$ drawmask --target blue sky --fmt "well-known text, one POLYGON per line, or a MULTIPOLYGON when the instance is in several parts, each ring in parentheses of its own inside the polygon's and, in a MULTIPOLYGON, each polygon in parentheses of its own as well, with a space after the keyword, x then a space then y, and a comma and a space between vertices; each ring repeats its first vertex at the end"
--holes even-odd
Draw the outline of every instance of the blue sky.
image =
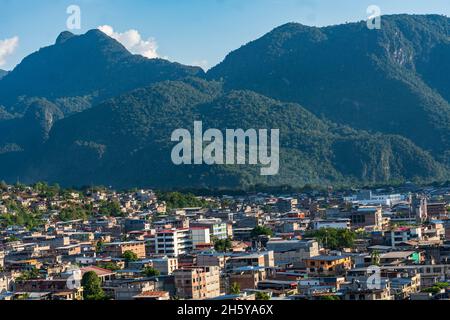
POLYGON ((67 29, 66 22, 68 17, 66 10, 69 5, 78 5, 81 9, 81 30, 73 31, 78 34, 103 25, 111 26, 119 37, 127 37, 130 33, 120 34, 132 29, 138 31, 138 42, 135 47, 137 52, 143 48, 154 50, 161 57, 187 64, 197 64, 207 68, 213 66, 224 59, 226 54, 244 44, 261 36, 275 27, 288 22, 298 22, 308 25, 320 26, 361 20, 367 18, 366 10, 369 5, 379 5, 383 14, 402 13, 435 13, 450 16, 450 0, 217 0, 54 0, 0 0, 0 68, 10 70, 26 56, 44 46, 52 44, 60 32, 67 29))

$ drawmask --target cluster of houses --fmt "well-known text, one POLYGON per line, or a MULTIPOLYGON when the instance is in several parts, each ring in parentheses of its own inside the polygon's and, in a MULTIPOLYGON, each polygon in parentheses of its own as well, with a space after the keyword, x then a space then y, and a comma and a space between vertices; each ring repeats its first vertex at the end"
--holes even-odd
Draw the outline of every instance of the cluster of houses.
POLYGON ((448 299, 450 292, 450 225, 449 214, 450 188, 435 188, 403 187, 396 190, 314 191, 284 195, 272 195, 263 193, 232 196, 201 197, 206 206, 189 208, 174 208, 172 204, 161 201, 152 190, 118 192, 106 189, 67 192, 54 194, 41 192, 34 187, 2 186, 0 203, 0 300, 80 300, 86 298, 85 289, 80 281, 87 272, 98 275, 105 298, 119 300, 163 300, 176 299, 249 300, 262 299, 285 300, 415 300, 448 299), (3 217, 17 214, 18 207, 38 214, 41 224, 31 227, 19 222, 15 224, 3 217), (63 209, 81 204, 93 212, 79 220, 62 220, 58 218, 63 209), (120 215, 101 215, 96 208, 110 201, 119 204, 120 215), (337 233, 352 238, 343 244, 331 245, 337 233))

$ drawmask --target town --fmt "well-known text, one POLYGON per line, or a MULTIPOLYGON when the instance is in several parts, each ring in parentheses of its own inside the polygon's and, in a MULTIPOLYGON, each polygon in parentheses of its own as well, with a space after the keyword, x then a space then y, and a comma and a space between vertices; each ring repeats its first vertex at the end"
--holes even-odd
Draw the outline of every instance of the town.
POLYGON ((117 191, 107 187, 88 187, 77 190, 41 183, 30 185, 0 183, 0 300, 392 300, 448 300, 450 295, 450 186, 419 186, 409 183, 393 187, 342 190, 306 188, 302 191, 281 193, 261 192, 200 196, 189 193, 148 190, 117 191))

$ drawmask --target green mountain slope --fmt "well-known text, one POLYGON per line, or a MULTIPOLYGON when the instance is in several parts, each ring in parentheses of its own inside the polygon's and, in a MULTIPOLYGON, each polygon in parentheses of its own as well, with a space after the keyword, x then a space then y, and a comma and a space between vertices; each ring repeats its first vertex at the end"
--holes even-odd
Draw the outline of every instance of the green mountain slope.
POLYGON ((395 15, 382 17, 381 30, 369 30, 364 22, 320 28, 308 27, 293 23, 284 25, 256 40, 229 54, 223 62, 208 72, 210 79, 223 79, 228 89, 249 89, 283 101, 297 102, 318 116, 359 129, 405 136, 425 150, 430 150, 436 158, 447 162, 450 143, 450 105, 447 99, 450 95, 449 77, 450 65, 448 61, 450 18, 435 15, 423 16, 395 15))
POLYGON ((26 166, 20 181, 35 180, 57 181, 67 185, 103 184, 121 187, 130 187, 135 185, 157 187, 245 187, 256 184, 278 185, 287 184, 298 186, 308 183, 377 182, 415 179, 430 180, 442 179, 447 171, 428 154, 403 137, 378 134, 374 135, 322 121, 297 104, 280 102, 249 91, 224 91, 220 83, 208 82, 198 79, 188 79, 182 82, 163 82, 117 97, 98 106, 57 122, 51 131, 50 136, 39 156, 26 166), (202 120, 205 128, 234 129, 267 128, 280 129, 280 174, 272 177, 260 177, 258 166, 174 166, 171 161, 171 149, 176 144, 170 141, 172 131, 178 128, 192 129, 194 120, 202 120))
POLYGON ((69 114, 83 110, 106 99, 139 87, 160 81, 179 79, 188 76, 203 76, 202 68, 186 66, 161 59, 148 59, 138 55, 133 55, 121 44, 98 30, 90 30, 85 34, 76 36, 69 32, 64 32, 59 36, 54 45, 43 48, 27 57, 6 77, 0 81, 0 102, 9 112, 23 114, 26 110, 26 105, 20 102, 26 97, 31 98, 36 97, 45 98, 58 105, 65 114, 69 114))

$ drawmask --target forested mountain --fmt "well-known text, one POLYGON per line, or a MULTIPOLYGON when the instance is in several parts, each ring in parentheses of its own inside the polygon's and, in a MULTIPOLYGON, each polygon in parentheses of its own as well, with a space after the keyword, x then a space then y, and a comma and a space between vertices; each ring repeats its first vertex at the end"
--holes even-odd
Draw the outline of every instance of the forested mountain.
POLYGON ((165 187, 245 187, 256 184, 278 185, 285 184, 300 186, 308 183, 319 184, 324 183, 396 181, 407 179, 434 180, 444 178, 446 169, 425 152, 405 138, 379 134, 373 135, 346 127, 322 121, 298 104, 280 102, 249 91, 224 91, 220 83, 194 79, 184 81, 164 82, 136 90, 105 102, 100 105, 57 122, 38 156, 34 153, 20 175, 21 181, 58 181, 67 185, 100 184, 127 187, 138 185, 165 187), (280 174, 272 177, 262 177, 255 166, 174 166, 171 161, 171 148, 175 145, 170 140, 172 131, 179 128, 185 128, 191 131, 195 120, 202 120, 205 128, 279 128, 281 133, 280 174))
POLYGON ((450 51, 450 19, 444 16, 432 15, 396 15, 382 17, 381 30, 368 30, 365 21, 321 28, 309 27, 295 23, 286 24, 229 54, 223 62, 208 72, 208 76, 213 79, 223 79, 227 89, 248 89, 284 101, 298 102, 318 116, 356 128, 405 136, 424 149, 431 151, 436 158, 449 164, 450 136, 450 106, 448 100, 450 96, 450 63, 448 58, 450 51))
POLYGON ((179 187, 240 188, 257 184, 301 186, 305 185, 389 183, 410 180, 421 182, 448 180, 450 164, 450 69, 449 18, 435 15, 419 16, 397 15, 383 17, 381 30, 369 30, 364 22, 319 28, 290 23, 279 27, 262 37, 229 54, 223 62, 205 74, 200 68, 185 66, 160 59, 149 59, 129 53, 121 44, 95 29, 79 36, 64 31, 52 46, 42 49, 26 58, 15 69, 0 80, 0 178, 9 181, 33 182, 39 180, 77 186, 96 184, 129 187, 175 188, 179 187), (181 127, 192 131, 195 120, 202 120, 204 128, 231 129, 280 129, 280 174, 273 176, 260 176, 258 166, 208 165, 174 166, 171 161, 171 149, 176 144, 170 141, 172 131, 181 127))
POLYGON ((24 114, 28 106, 27 99, 36 97, 45 98, 56 104, 64 114, 69 114, 83 110, 106 99, 136 88, 160 81, 179 79, 188 76, 203 76, 202 68, 186 66, 161 59, 150 59, 137 55, 133 55, 122 45, 99 30, 91 30, 85 34, 77 36, 69 32, 64 32, 59 35, 55 44, 41 49, 27 57, 11 72, 0 81, 0 103, 10 113, 24 114))

